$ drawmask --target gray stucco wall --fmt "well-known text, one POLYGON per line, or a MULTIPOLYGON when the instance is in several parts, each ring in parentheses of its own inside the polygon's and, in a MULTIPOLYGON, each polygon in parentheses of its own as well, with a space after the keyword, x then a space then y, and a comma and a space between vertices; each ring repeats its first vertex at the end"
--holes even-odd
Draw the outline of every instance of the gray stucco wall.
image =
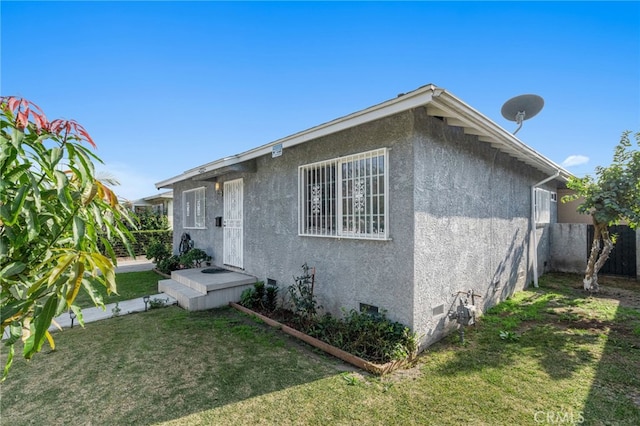
POLYGON ((551 270, 559 272, 574 273, 584 273, 587 265, 587 223, 554 223, 551 228, 551 270))
MULTIPOLYGON (((510 295, 530 281, 529 219, 531 185, 547 177, 518 161, 439 119, 427 116, 423 107, 286 149, 279 158, 257 157, 255 173, 233 173, 218 177, 219 181, 243 178, 244 187, 244 271, 262 280, 275 279, 283 295, 305 262, 316 269, 316 293, 325 310, 339 315, 341 308, 358 309, 361 302, 387 310, 389 317, 410 326, 423 337, 423 345, 437 340, 444 330, 453 326, 446 314, 456 301, 451 293, 472 289, 483 297, 480 302, 483 309, 510 295), (381 148, 389 147, 389 241, 375 241, 298 236, 298 166, 381 148), (444 313, 434 315, 440 306, 444 313)), ((214 256, 214 264, 222 265, 224 228, 214 227, 214 216, 222 216, 224 197, 215 193, 212 182, 186 181, 174 185, 174 242, 177 248, 182 231, 182 191, 202 186, 206 187, 206 230, 188 230, 196 245, 214 256)), ((549 225, 537 229, 539 265, 542 273, 549 254, 549 225)))
MULTIPOLYGON (((449 320, 447 314, 458 302, 455 292, 472 290, 482 296, 478 305, 483 310, 523 288, 532 278, 529 269, 530 249, 529 245, 531 205, 531 185, 547 177, 469 135, 465 135, 462 128, 447 126, 444 121, 429 117, 419 110, 416 113, 416 136, 414 140, 415 254, 414 276, 415 286, 414 330, 424 336, 422 344, 428 344, 440 338, 444 332, 456 326, 455 322, 449 320)), ((548 225, 537 227, 539 274, 543 272, 549 253, 548 225)))
MULTIPOLYGON (((316 269, 316 293, 320 304, 329 312, 340 314, 342 308, 358 310, 360 302, 386 309, 390 318, 411 325, 413 316, 413 194, 411 186, 413 181, 412 142, 413 114, 405 113, 376 122, 367 124, 284 150, 281 157, 264 156, 257 159, 255 173, 237 173, 221 176, 220 181, 243 178, 244 188, 244 271, 262 280, 276 279, 283 295, 295 276, 301 275, 303 262, 316 269), (389 209, 389 241, 376 241, 298 236, 298 166, 380 148, 389 147, 390 192, 389 209)), ((223 245, 222 228, 214 228, 213 217, 222 215, 224 198, 215 193, 212 183, 207 183, 207 230, 188 230, 197 246, 214 253, 214 264, 222 265, 223 245)), ((175 244, 179 243, 182 223, 182 206, 181 191, 204 185, 196 182, 181 182, 175 186, 175 244)))

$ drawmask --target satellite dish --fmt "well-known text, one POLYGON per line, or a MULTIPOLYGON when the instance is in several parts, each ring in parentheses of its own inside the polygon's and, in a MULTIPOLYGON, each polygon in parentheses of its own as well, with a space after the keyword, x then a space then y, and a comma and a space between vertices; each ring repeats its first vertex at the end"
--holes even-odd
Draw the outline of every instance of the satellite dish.
POLYGON ((544 101, 542 97, 532 94, 525 94, 509 99, 502 107, 501 112, 504 118, 511 121, 515 121, 519 126, 513 133, 514 135, 519 131, 522 126, 523 121, 531 118, 538 114, 542 109, 544 105, 544 101))

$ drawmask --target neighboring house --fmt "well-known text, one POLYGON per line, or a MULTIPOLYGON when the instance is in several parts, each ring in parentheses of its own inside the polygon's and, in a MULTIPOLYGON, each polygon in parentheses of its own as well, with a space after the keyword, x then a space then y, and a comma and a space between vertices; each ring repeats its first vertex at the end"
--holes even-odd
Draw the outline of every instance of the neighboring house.
POLYGON ((171 190, 159 193, 155 195, 146 197, 132 202, 132 208, 135 213, 139 213, 145 210, 149 209, 158 214, 167 216, 169 227, 173 230, 173 191, 171 190))
POLYGON ((188 232, 197 246, 213 256, 215 264, 279 284, 283 295, 305 262, 316 269, 315 293, 324 309, 338 315, 342 309, 385 309, 389 318, 406 324, 421 336, 423 346, 437 340, 446 329, 454 326, 447 313, 457 307, 458 293, 472 290, 483 297, 475 300, 483 310, 533 282, 549 266, 549 224, 557 220, 556 188, 562 186, 571 174, 521 142, 516 137, 444 89, 429 85, 371 107, 240 154, 208 163, 156 184, 157 188, 172 188, 175 194, 174 247, 178 245, 182 232, 188 232))

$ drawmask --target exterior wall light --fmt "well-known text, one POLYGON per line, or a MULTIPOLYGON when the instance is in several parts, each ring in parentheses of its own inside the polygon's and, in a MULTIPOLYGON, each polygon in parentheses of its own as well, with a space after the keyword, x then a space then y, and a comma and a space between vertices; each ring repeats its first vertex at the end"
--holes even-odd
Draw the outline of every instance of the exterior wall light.
POLYGON ((221 182, 216 181, 214 186, 215 188, 216 193, 221 196, 223 196, 223 191, 221 182))

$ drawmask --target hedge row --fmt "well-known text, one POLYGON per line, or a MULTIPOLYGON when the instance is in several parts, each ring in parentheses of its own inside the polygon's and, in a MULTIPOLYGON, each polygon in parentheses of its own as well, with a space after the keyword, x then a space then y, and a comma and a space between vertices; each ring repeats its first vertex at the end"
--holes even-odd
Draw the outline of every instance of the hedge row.
MULTIPOLYGON (((141 256, 145 256, 147 246, 148 246, 152 239, 156 239, 166 244, 171 247, 173 243, 173 230, 156 230, 154 231, 133 231, 132 233, 136 241, 132 244, 132 248, 136 257, 141 256)), ((117 257, 128 257, 129 255, 124 245, 119 241, 112 241, 112 246, 117 257)))

